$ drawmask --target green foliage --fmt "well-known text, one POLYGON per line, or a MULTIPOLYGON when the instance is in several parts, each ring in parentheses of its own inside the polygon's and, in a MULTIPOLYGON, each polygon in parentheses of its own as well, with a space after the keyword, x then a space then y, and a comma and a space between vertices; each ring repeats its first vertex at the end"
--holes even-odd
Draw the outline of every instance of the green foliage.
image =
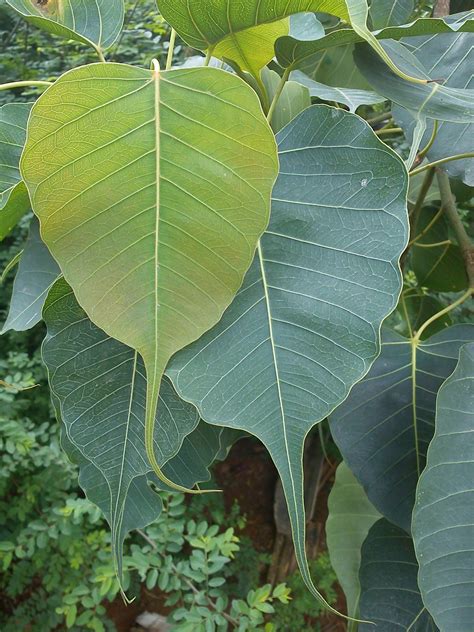
POLYGON ((123 1, 41 2, 9 0, 0 7, 3 43, 11 50, 1 62, 11 82, 0 85, 3 106, 0 121, 0 239, 4 239, 1 310, 8 317, 1 342, 0 406, 4 521, 0 526, 1 587, 7 598, 3 627, 26 626, 33 618, 44 628, 104 630, 111 626, 105 604, 123 592, 138 594, 141 586, 166 594, 174 630, 303 630, 323 605, 336 613, 328 557, 320 557, 310 568, 306 551, 303 455, 307 433, 327 419, 344 460, 329 502, 328 543, 352 615, 374 619, 385 632, 395 627, 413 631, 440 624, 441 632, 462 624, 474 577, 466 559, 467 535, 474 522, 465 510, 468 442, 458 445, 456 422, 471 434, 472 366, 469 344, 473 339, 474 254, 469 223, 473 154, 466 142, 474 115, 469 69, 474 23, 472 12, 433 20, 430 3, 353 0, 243 0, 159 0, 160 18, 153 4, 128 4, 122 33, 123 1), (262 440, 282 480, 300 572, 285 586, 261 585, 263 558, 239 540, 236 529, 245 518, 169 491, 186 491, 209 478, 212 462, 222 459, 243 431, 262 440), (45 327, 18 334, 44 318, 48 330, 43 349, 53 407, 62 424, 62 453, 38 349, 45 327), (45 61, 45 35, 31 33, 23 24, 38 25, 67 51, 45 61), (206 53, 178 67, 190 51, 182 42, 206 53), (302 590, 303 583, 319 600, 317 608, 302 590), (131 38, 139 32, 149 39, 135 47, 131 38), (411 530, 415 499, 415 544, 411 530))

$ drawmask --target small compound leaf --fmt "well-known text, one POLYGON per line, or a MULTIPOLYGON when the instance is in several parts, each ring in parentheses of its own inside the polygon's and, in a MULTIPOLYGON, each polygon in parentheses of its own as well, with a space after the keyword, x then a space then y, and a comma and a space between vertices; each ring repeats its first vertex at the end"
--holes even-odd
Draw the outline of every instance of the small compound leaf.
POLYGON ((371 527, 381 516, 369 501, 362 487, 343 461, 337 469, 334 484, 329 496, 328 503, 329 514, 326 524, 326 534, 328 550, 332 566, 344 591, 347 602, 348 615, 353 618, 358 618, 360 593, 359 572, 361 557, 361 547, 371 527))
POLYGON ((19 166, 20 159, 26 139, 26 130, 28 118, 32 105, 20 103, 6 104, 0 107, 0 242, 8 235, 24 214, 29 210, 30 206, 28 194, 24 185, 21 181, 19 166))
POLYGON ((253 264, 238 295, 215 328, 173 358, 167 371, 181 396, 198 407, 205 422, 244 430, 258 437, 266 445, 280 473, 289 508, 297 556, 306 584, 319 596, 312 583, 306 559, 305 544, 302 455, 306 434, 346 397, 353 384, 363 377, 379 352, 379 329, 382 321, 395 307, 402 282, 397 262, 407 243, 406 170, 398 157, 382 143, 362 119, 342 110, 321 105, 306 109, 278 134, 281 173, 274 190, 270 227, 262 238, 253 264))
POLYGON ((124 18, 124 0, 65 0, 6 0, 9 5, 35 26, 56 35, 70 39, 74 39, 100 49, 106 49, 114 43, 122 30, 124 18))
POLYGON ((378 93, 411 111, 418 120, 421 116, 447 122, 470 124, 474 123, 474 91, 465 89, 448 87, 436 82, 437 77, 429 75, 428 71, 414 55, 402 43, 394 41, 383 41, 382 45, 386 52, 398 67, 411 76, 431 81, 425 84, 413 84, 396 75, 366 44, 360 44, 356 46, 354 57, 356 63, 361 72, 378 93))
MULTIPOLYGON (((72 291, 63 279, 51 288, 44 310, 44 317, 48 332, 43 347, 43 359, 48 369, 51 391, 66 433, 67 439, 81 455, 79 463, 88 466, 81 473, 81 483, 92 494, 91 499, 103 509, 111 527, 114 554, 119 576, 122 568, 122 546, 124 538, 134 520, 142 519, 140 505, 144 502, 143 515, 149 520, 152 496, 148 484, 150 470, 144 443, 146 384, 143 363, 134 350, 111 338, 91 322, 78 304, 72 291)), ((197 426, 199 417, 195 408, 179 399, 169 381, 165 379, 161 386, 154 440, 154 449, 161 466, 177 454, 184 440, 197 426)))
POLYGON ((13 286, 13 291, 7 319, 0 333, 2 334, 10 330, 23 331, 30 329, 42 319, 42 310, 50 288, 61 274, 58 266, 41 239, 39 232, 39 224, 37 219, 33 218, 30 226, 29 233, 23 252, 13 286))
MULTIPOLYGON (((463 256, 459 246, 449 240, 449 229, 447 221, 443 213, 435 222, 428 231, 413 244, 411 258, 411 265, 420 285, 438 292, 456 292, 461 291, 468 287, 468 280, 463 256), (426 247, 431 244, 442 244, 438 246, 426 247)), ((420 213, 415 228, 415 236, 427 228, 439 212, 439 207, 425 207, 420 213)))
POLYGON ((138 351, 144 361, 148 380, 146 433, 149 458, 159 476, 160 472, 152 451, 153 427, 161 377, 170 357, 218 322, 240 286, 253 257, 258 240, 268 223, 271 192, 278 168, 275 140, 254 91, 237 76, 212 68, 194 68, 159 72, 112 63, 88 65, 66 73, 40 97, 32 109, 21 167, 44 240, 91 320, 114 338, 138 351))
MULTIPOLYGON (((438 34, 436 35, 409 39, 404 42, 416 59, 422 63, 429 75, 440 81, 447 87, 469 89, 474 93, 474 77, 472 71, 474 64, 474 57, 473 36, 469 33, 438 34)), ((450 156, 472 151, 474 132, 474 124, 460 124, 440 121, 435 140, 427 155, 429 161, 435 161, 450 156)), ((474 186, 474 157, 445 163, 442 167, 450 177, 462 179, 467 185, 474 186)), ((399 106, 394 106, 393 112, 396 122, 404 129, 408 139, 412 137, 413 127, 413 119, 409 112, 399 106)), ((432 135, 434 122, 429 120, 423 144, 427 143, 432 135)), ((458 16, 451 16, 447 18, 447 22, 462 23, 466 18, 466 14, 458 16)))
MULTIPOLYGON (((310 94, 307 88, 299 83, 294 81, 288 81, 285 85, 276 105, 272 118, 272 127, 275 132, 279 131, 305 109, 311 106, 311 99, 310 94)), ((267 90, 270 100, 273 99, 280 83, 280 76, 275 72, 265 67, 262 71, 262 80, 267 90)))
POLYGON ((474 479, 474 342, 463 347, 460 352, 459 362, 454 372, 443 385, 438 392, 435 435, 428 449, 427 464, 418 484, 416 502, 413 515, 413 535, 416 553, 420 567, 418 580, 425 605, 442 631, 471 632, 473 622, 474 582, 474 494, 472 483, 474 479))
POLYGON ((330 417, 331 432, 348 466, 363 486, 369 499, 382 514, 395 524, 409 532, 417 482, 425 465, 427 448, 433 436, 436 396, 441 385, 454 369, 461 345, 474 340, 474 324, 452 326, 420 343, 412 357, 412 342, 388 330, 384 332, 382 351, 366 378, 354 387, 349 397, 330 417))
MULTIPOLYGON (((361 594, 360 607, 360 616, 374 623, 378 632, 436 632, 437 628, 424 606, 417 583, 418 564, 416 560, 411 537, 406 532, 382 518, 372 527, 362 548, 362 557, 360 573, 361 594)), ((368 632, 375 630, 373 625, 363 624, 359 626, 359 632, 368 632)))
POLYGON ((307 88, 311 97, 316 97, 326 101, 334 102, 346 105, 350 112, 355 113, 358 108, 362 105, 372 105, 385 102, 385 98, 373 92, 366 90, 347 88, 334 87, 315 81, 302 72, 298 70, 291 73, 290 77, 293 81, 298 83, 307 88))

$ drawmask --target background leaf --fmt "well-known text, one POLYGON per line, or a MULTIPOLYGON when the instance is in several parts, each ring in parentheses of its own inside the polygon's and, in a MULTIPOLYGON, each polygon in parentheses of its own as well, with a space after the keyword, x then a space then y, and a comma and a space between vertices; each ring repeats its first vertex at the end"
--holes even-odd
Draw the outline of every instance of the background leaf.
MULTIPOLYGON (((404 43, 417 60, 422 63, 429 75, 442 81, 444 86, 465 89, 474 90, 474 81, 472 70, 474 63, 473 35, 469 33, 457 33, 455 34, 442 34, 404 40, 404 43)), ((472 151, 474 131, 474 123, 467 123, 459 124, 441 121, 439 125, 436 140, 427 155, 430 161, 434 161, 450 156, 472 151)), ((461 179, 470 186, 474 186, 474 158, 448 162, 443 165, 443 169, 452 177, 461 179)), ((396 121, 404 130, 409 140, 413 132, 413 119, 409 112, 398 106, 394 106, 393 113, 396 121)), ((459 16, 451 16, 446 20, 456 24, 464 21, 467 15, 463 14, 459 16)), ((429 121, 423 144, 427 143, 433 131, 433 121, 429 121)))
MULTIPOLYGON (((361 587, 360 616, 375 623, 379 632, 435 632, 437 628, 424 606, 417 583, 417 575, 418 567, 414 552, 412 539, 403 530, 382 518, 371 529, 363 545, 360 578, 361 587)), ((368 632, 374 628, 372 624, 360 624, 359 632, 368 632)))
POLYGON ((15 103, 13 104, 6 104, 0 107, 0 241, 4 239, 30 207, 28 195, 22 182, 19 167, 20 158, 26 139, 26 129, 28 117, 31 109, 31 104, 15 103))
POLYGON ((2 334, 10 330, 23 331, 31 328, 41 320, 43 307, 49 290, 60 274, 59 268, 41 239, 39 232, 39 224, 37 219, 33 218, 30 226, 29 233, 21 258, 13 286, 13 290, 7 319, 0 333, 2 334))
POLYGON ((373 29, 377 30, 392 26, 402 25, 408 23, 414 12, 415 4, 414 0, 372 0, 370 5, 369 14, 373 29))
POLYGON ((335 481, 330 493, 328 501, 329 515, 326 524, 326 536, 328 549, 331 562, 346 596, 348 616, 358 618, 360 593, 359 572, 361 557, 361 547, 371 527, 381 516, 369 501, 363 489, 346 464, 342 462, 337 468, 335 481))
MULTIPOLYGON (((455 292, 465 290, 468 286, 468 280, 463 255, 458 245, 453 242, 429 248, 422 247, 423 244, 435 244, 449 241, 449 224, 443 213, 430 229, 414 243, 411 255, 411 264, 420 285, 439 292, 455 292)), ((434 219, 439 210, 439 207, 425 207, 418 215, 414 229, 415 235, 426 229, 434 219)))
POLYGON ((214 68, 191 68, 160 73, 113 63, 84 66, 65 74, 38 100, 32 111, 21 167, 46 243, 91 320, 111 336, 138 351, 144 361, 148 379, 146 442, 149 459, 159 475, 159 469, 152 452, 153 426, 161 377, 171 355, 217 323, 240 286, 254 255, 255 246, 268 221, 271 189, 278 170, 275 141, 254 91, 236 76, 214 68))
MULTIPOLYGON (((418 116, 422 115, 429 118, 457 123, 472 123, 474 119, 474 91, 448 87, 435 82, 424 84, 414 84, 403 79, 392 72, 380 58, 370 47, 364 44, 358 44, 354 54, 355 62, 362 73, 378 93, 411 111, 418 116)), ((396 65, 407 73, 418 78, 432 80, 437 78, 431 76, 412 53, 400 42, 392 41, 383 41, 382 46, 396 65)))
POLYGON ((415 493, 419 476, 425 465, 427 448, 433 435, 436 395, 442 383, 454 369, 460 348, 463 344, 474 339, 474 325, 467 324, 453 326, 420 343, 412 356, 412 342, 388 330, 384 331, 382 351, 366 378, 354 387, 350 395, 330 417, 331 432, 346 462, 365 490, 369 499, 380 512, 395 524, 410 532, 415 493))
MULTIPOLYGON (((287 81, 279 98, 273 114, 271 124, 275 132, 278 132, 306 108, 311 106, 311 99, 309 91, 306 87, 295 81, 287 81)), ((280 76, 275 72, 265 67, 262 71, 262 80, 267 90, 270 101, 273 99, 280 83, 280 76)))
POLYGON ((295 71, 290 74, 292 80, 307 88, 311 97, 316 97, 328 101, 332 101, 346 105, 350 112, 354 112, 362 105, 372 105, 385 102, 385 98, 371 91, 347 88, 332 87, 315 81, 300 71, 295 71))
POLYGON ((384 317, 395 307, 401 283, 397 262, 407 240, 406 171, 399 158, 378 139, 362 119, 344 111, 323 105, 306 109, 279 134, 280 175, 274 189, 271 220, 243 286, 218 326, 172 359, 168 372, 181 396, 197 405, 203 419, 210 423, 242 429, 258 437, 268 448, 281 476, 289 508, 298 560, 306 583, 312 587, 305 555, 302 456, 305 435, 346 397, 352 385, 367 372, 379 349, 379 327, 384 317))
POLYGON ((443 385, 438 393, 435 435, 428 450, 427 465, 419 481, 413 519, 413 531, 416 553, 420 566, 419 583, 424 602, 441 630, 447 632, 454 629, 459 632, 468 632, 472 629, 474 590, 474 492, 472 488, 474 471, 474 342, 463 347, 460 352, 459 362, 454 372, 443 385))
POLYGON ((93 46, 99 49, 106 49, 112 45, 122 30, 124 17, 124 0, 75 0, 48 0, 41 2, 34 0, 5 0, 9 5, 35 26, 56 35, 70 39, 74 39, 93 46))
MULTIPOLYGON (((119 575, 122 567, 122 545, 126 532, 150 522, 155 514, 154 493, 149 487, 150 473, 144 442, 146 383, 143 364, 135 351, 112 339, 90 321, 78 304, 71 289, 61 279, 52 288, 43 312, 48 331, 43 347, 43 359, 48 369, 50 386, 66 431, 65 448, 68 440, 79 454, 76 460, 87 467, 81 473, 81 484, 91 493, 91 500, 100 506, 111 526, 113 549, 119 575)), ((161 386, 154 440, 155 452, 161 466, 177 454, 184 440, 197 426, 199 417, 195 408, 179 399, 169 381, 165 379, 161 386)), ((217 441, 216 452, 220 449, 217 441)))

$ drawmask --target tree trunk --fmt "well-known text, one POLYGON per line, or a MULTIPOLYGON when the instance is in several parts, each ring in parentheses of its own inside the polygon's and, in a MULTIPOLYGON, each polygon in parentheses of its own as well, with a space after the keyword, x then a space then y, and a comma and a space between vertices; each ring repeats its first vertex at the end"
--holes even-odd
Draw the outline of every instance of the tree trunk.
POLYGON ((434 10, 434 17, 444 17, 450 14, 450 0, 438 0, 438 1, 434 10))

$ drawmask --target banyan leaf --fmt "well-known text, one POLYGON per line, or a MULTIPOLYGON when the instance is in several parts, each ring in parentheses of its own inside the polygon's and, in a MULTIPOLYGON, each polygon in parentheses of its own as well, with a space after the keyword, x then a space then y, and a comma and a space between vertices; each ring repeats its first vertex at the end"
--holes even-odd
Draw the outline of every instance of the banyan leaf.
MULTIPOLYGON (((319 38, 312 41, 300 41, 290 36, 280 38, 276 43, 275 48, 278 61, 283 67, 289 67, 293 70, 300 68, 305 69, 319 59, 322 51, 340 46, 351 46, 363 42, 364 38, 353 29, 343 28, 331 32, 323 38, 319 38)), ((462 22, 451 22, 446 19, 420 18, 407 25, 389 27, 376 31, 370 35, 377 40, 399 40, 406 37, 414 37, 441 33, 474 32, 474 12, 469 14, 462 22)))
MULTIPOLYGON (((311 99, 310 94, 307 88, 299 83, 294 81, 288 81, 285 85, 274 110, 271 123, 275 132, 279 131, 298 115, 298 114, 311 105, 311 99)), ((263 82, 265 86, 270 99, 273 99, 277 91, 280 81, 280 76, 275 72, 265 67, 261 72, 263 82)))
POLYGON ((428 450, 427 465, 419 481, 413 517, 413 535, 416 553, 420 567, 418 581, 424 602, 441 631, 469 632, 472 628, 474 589, 474 492, 472 485, 474 472, 474 342, 463 347, 460 352, 459 362, 454 372, 443 385, 438 393, 435 434, 428 450))
POLYGON ((384 332, 382 351, 366 378, 354 387, 349 397, 330 417, 330 425, 333 436, 346 462, 365 490, 370 501, 387 519, 409 532, 418 479, 425 465, 427 448, 433 436, 436 396, 441 385, 454 369, 461 345, 474 339, 474 325, 466 324, 448 328, 421 342, 412 350, 412 341, 388 330, 384 332))
POLYGON ((29 234, 21 258, 13 286, 13 291, 7 319, 0 333, 2 334, 10 330, 23 331, 31 328, 41 320, 43 306, 46 300, 49 290, 60 274, 59 267, 42 241, 39 232, 39 222, 34 217, 30 225, 29 234))
MULTIPOLYGON (((411 538, 406 532, 382 518, 372 527, 362 548, 362 559, 360 573, 361 592, 360 615, 374 623, 378 632, 436 632, 437 628, 425 607, 417 583, 417 574, 418 568, 411 538)), ((359 626, 359 632, 368 632, 374 629, 373 625, 363 624, 359 626)))
POLYGON ((41 96, 32 109, 21 167, 35 213, 40 219, 42 237, 91 320, 112 337, 135 349, 143 358, 148 380, 146 430, 147 455, 158 476, 163 476, 154 456, 152 436, 161 378, 170 357, 217 323, 239 287, 254 255, 256 243, 268 223, 271 191, 278 169, 275 141, 254 91, 237 76, 212 68, 195 68, 161 72, 112 63, 87 65, 65 74, 41 96))
POLYGON ((307 88, 311 97, 316 97, 328 101, 332 101, 346 105, 350 112, 354 112, 362 105, 372 105, 384 102, 385 98, 371 91, 347 88, 332 87, 316 81, 312 79, 300 71, 294 71, 290 76, 293 81, 298 83, 307 88))
POLYGON ((16 103, 3 105, 0 109, 0 242, 8 235, 24 214, 29 210, 30 206, 28 194, 24 185, 21 181, 19 166, 20 157, 25 143, 27 122, 31 108, 31 104, 16 103))
POLYGON ((414 0, 372 0, 370 5, 369 14, 372 28, 378 30, 392 26, 403 25, 407 24, 414 12, 415 5, 414 0))
POLYGON ((329 496, 328 503, 329 514, 326 524, 326 538, 331 564, 345 593, 347 604, 348 615, 353 618, 358 617, 360 592, 359 573, 361 558, 361 547, 371 527, 381 516, 369 501, 363 489, 346 464, 342 462, 337 468, 335 480, 329 496))
POLYGON ((365 43, 357 46, 354 55, 355 62, 362 73, 378 93, 411 111, 417 118, 421 116, 438 120, 465 124, 474 122, 474 90, 448 87, 432 81, 438 78, 429 74, 427 70, 411 52, 401 42, 391 41, 386 41, 381 43, 386 51, 398 66, 410 75, 432 82, 425 84, 414 84, 403 79, 391 71, 381 59, 365 43))
POLYGON ((122 30, 124 18, 124 0, 6 0, 8 4, 33 25, 55 35, 76 40, 91 46, 98 50, 106 49, 114 43, 122 30))
POLYGON ((439 292, 454 292, 461 291, 468 287, 468 280, 462 253, 459 246, 449 240, 449 226, 444 214, 439 215, 439 208, 427 206, 419 213, 415 227, 415 235, 419 234, 424 230, 428 229, 413 245, 411 259, 411 264, 420 285, 439 292))
POLYGON ((398 157, 382 143, 362 119, 343 110, 316 105, 305 110, 278 134, 280 174, 274 189, 270 225, 258 247, 256 257, 237 296, 219 324, 197 342, 174 357, 167 372, 181 396, 198 407, 203 419, 209 423, 241 429, 258 437, 268 449, 280 473, 288 505, 297 557, 305 581, 316 596, 321 597, 312 583, 306 558, 302 458, 306 433, 344 400, 353 384, 362 378, 379 352, 379 329, 382 321, 395 307, 402 282, 397 262, 407 243, 406 170, 398 157))
MULTIPOLYGON (((474 90, 474 78, 472 72, 474 61, 473 35, 468 33, 452 33, 409 39, 404 42, 416 59, 423 64, 428 74, 440 81, 447 87, 474 90)), ((472 151, 472 139, 474 135, 474 124, 465 123, 461 124, 440 121, 435 140, 427 155, 429 161, 435 161, 453 155, 465 153, 472 151)), ((467 185, 474 186, 474 158, 449 162, 444 164, 443 169, 447 171, 450 177, 462 179, 467 185)), ((395 106, 393 112, 396 121, 404 130, 409 140, 412 136, 414 123, 413 118, 403 107, 395 106)), ((434 122, 429 120, 423 141, 423 145, 427 144, 432 134, 434 122)), ((462 22, 465 18, 465 14, 458 16, 450 16, 446 21, 456 23, 462 22)))
MULTIPOLYGON (((144 439, 146 380, 143 364, 136 351, 111 338, 91 322, 78 304, 72 291, 62 278, 51 288, 44 310, 47 333, 42 352, 48 371, 51 392, 65 429, 66 439, 74 448, 73 460, 84 466, 81 470, 81 483, 90 495, 91 499, 103 509, 111 528, 114 558, 119 576, 122 571, 122 545, 127 532, 153 519, 154 512, 159 510, 149 485, 152 473, 146 454, 144 439)), ((185 439, 198 425, 199 417, 195 407, 180 401, 168 379, 164 379, 161 385, 157 416, 158 420, 154 430, 154 448, 159 464, 163 465, 178 453, 185 439)), ((215 454, 219 449, 218 439, 215 454)))
MULTIPOLYGON (((233 50, 236 57, 230 59, 238 63, 239 59, 245 58, 247 65, 257 63, 261 55, 260 45, 255 46, 255 38, 250 35, 263 25, 270 25, 294 14, 310 12, 321 12, 330 14, 348 22, 361 41, 367 41, 395 72, 399 72, 376 38, 367 27, 368 11, 367 0, 248 0, 244 2, 233 2, 225 0, 158 0, 158 6, 165 20, 176 29, 186 43, 211 55, 229 58, 233 50), (226 55, 221 54, 222 47, 226 50, 226 55)), ((269 31, 265 30, 264 49, 269 45, 269 31)), ((405 79, 409 80, 410 76, 402 73, 405 79)))

